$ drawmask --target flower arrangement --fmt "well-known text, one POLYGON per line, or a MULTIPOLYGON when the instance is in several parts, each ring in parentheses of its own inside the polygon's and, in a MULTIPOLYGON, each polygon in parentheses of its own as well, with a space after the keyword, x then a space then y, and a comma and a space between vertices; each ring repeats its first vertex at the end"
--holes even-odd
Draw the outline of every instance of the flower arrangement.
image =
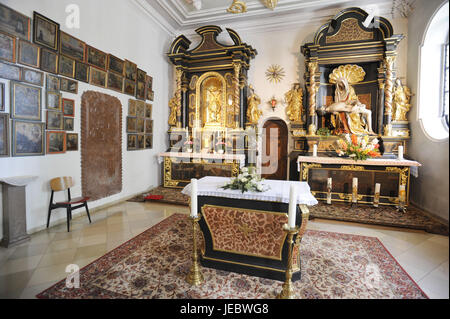
POLYGON ((245 167, 241 169, 241 173, 235 178, 231 180, 231 182, 221 187, 224 189, 241 190, 243 194, 245 191, 257 192, 263 192, 268 191, 269 187, 260 183, 265 180, 261 178, 260 175, 256 174, 256 169, 253 167, 245 167))
POLYGON ((354 134, 350 135, 346 133, 343 138, 339 139, 337 142, 339 148, 340 149, 336 150, 339 156, 347 155, 349 157, 354 159, 355 161, 360 160, 365 160, 368 158, 380 157, 378 139, 373 139, 370 143, 368 135, 362 136, 358 136, 354 134))

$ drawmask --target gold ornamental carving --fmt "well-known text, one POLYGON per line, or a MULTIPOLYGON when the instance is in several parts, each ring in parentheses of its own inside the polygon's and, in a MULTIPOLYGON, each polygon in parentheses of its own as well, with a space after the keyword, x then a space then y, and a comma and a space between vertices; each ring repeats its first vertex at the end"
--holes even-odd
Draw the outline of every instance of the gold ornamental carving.
POLYGON ((286 112, 289 120, 294 123, 303 123, 302 119, 303 101, 303 91, 299 83, 295 83, 290 91, 285 94, 285 100, 287 104, 286 112))
POLYGON ((339 168, 343 170, 360 171, 364 171, 364 167, 363 166, 349 165, 343 165, 339 168))
POLYGON ((182 93, 182 81, 183 71, 177 67, 176 72, 176 90, 174 95, 169 101, 169 105, 170 111, 169 116, 168 123, 170 126, 174 126, 180 128, 182 123, 178 120, 181 118, 181 105, 182 101, 181 100, 182 96, 181 91, 182 93))
POLYGON ((332 43, 352 41, 373 40, 374 34, 373 32, 366 31, 362 29, 359 25, 357 18, 349 18, 342 21, 341 26, 338 32, 334 35, 326 37, 326 43, 332 43))
POLYGON ((233 0, 233 2, 229 8, 228 7, 227 12, 235 14, 243 13, 247 12, 247 6, 245 2, 237 0, 233 0))
POLYGON ((332 73, 329 77, 329 82, 333 84, 336 84, 339 79, 342 78, 346 78, 349 84, 355 84, 360 82, 364 80, 366 73, 363 68, 357 65, 353 64, 348 64, 346 65, 342 65, 332 71, 332 73))
POLYGON ((271 82, 276 84, 280 82, 284 78, 285 74, 285 72, 283 68, 280 65, 274 64, 270 66, 269 67, 266 71, 266 76, 267 80, 271 82))
POLYGON ((278 3, 278 0, 265 0, 264 3, 265 6, 270 9, 273 10, 275 9, 278 3))
POLYGON ((411 108, 410 101, 412 95, 411 91, 407 86, 403 86, 400 79, 396 79, 396 87, 394 92, 393 103, 393 109, 392 118, 393 122, 404 122, 408 121, 407 118, 407 114, 411 108))
POLYGON ((240 124, 239 125, 239 120, 240 100, 240 78, 241 64, 237 63, 233 63, 234 73, 234 99, 233 103, 235 111, 234 113, 235 117, 235 128, 239 128, 240 124))
POLYGON ((259 96, 255 94, 253 87, 250 84, 249 88, 251 93, 247 100, 248 101, 247 106, 248 104, 247 113, 247 123, 252 125, 257 124, 262 114, 262 111, 257 107, 261 104, 261 100, 259 96))
POLYGON ((201 124, 204 127, 216 128, 219 127, 224 127, 226 111, 226 82, 222 75, 216 72, 205 72, 198 80, 196 86, 195 122, 195 127, 201 124))
POLYGON ((309 97, 309 113, 310 117, 315 115, 316 107, 316 91, 317 93, 316 87, 317 85, 315 81, 315 74, 318 68, 318 62, 309 62, 308 64, 309 76, 309 85, 308 89, 309 97))
POLYGON ((388 115, 392 115, 393 90, 393 79, 394 65, 396 58, 396 56, 389 56, 385 58, 386 73, 385 90, 385 114, 388 115))
POLYGON ((305 181, 307 180, 308 176, 309 169, 314 168, 321 168, 322 166, 321 164, 311 163, 313 164, 302 163, 302 180, 305 181))

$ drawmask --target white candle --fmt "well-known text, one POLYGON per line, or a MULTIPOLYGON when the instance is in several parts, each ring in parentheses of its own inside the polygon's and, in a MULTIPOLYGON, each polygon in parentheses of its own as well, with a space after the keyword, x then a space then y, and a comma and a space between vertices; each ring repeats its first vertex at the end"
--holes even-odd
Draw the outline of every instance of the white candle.
POLYGON ((381 185, 380 183, 376 183, 375 186, 375 191, 374 202, 374 206, 377 207, 379 206, 380 190, 381 185))
POLYGON ((293 228, 295 228, 296 224, 296 218, 297 198, 297 190, 296 185, 292 183, 290 186, 290 196, 289 201, 288 220, 288 227, 292 229, 293 228))
POLYGON ((357 202, 357 198, 358 184, 358 178, 354 177, 353 179, 352 186, 352 202, 355 203, 357 202))
POLYGON ((405 185, 400 185, 399 188, 399 201, 401 204, 405 204, 406 202, 406 189, 405 185))
POLYGON ((332 179, 330 176, 327 180, 327 204, 331 204, 331 199, 332 183, 332 179))
POLYGON ((402 145, 398 146, 398 160, 402 160, 404 159, 403 156, 404 149, 402 145))
POLYGON ((317 157, 317 144, 314 144, 313 147, 313 156, 316 157, 317 157))
POLYGON ((191 202, 191 214, 190 214, 192 218, 197 218, 198 214, 197 209, 197 196, 198 190, 197 179, 193 178, 195 179, 191 179, 191 198, 190 196, 191 202))

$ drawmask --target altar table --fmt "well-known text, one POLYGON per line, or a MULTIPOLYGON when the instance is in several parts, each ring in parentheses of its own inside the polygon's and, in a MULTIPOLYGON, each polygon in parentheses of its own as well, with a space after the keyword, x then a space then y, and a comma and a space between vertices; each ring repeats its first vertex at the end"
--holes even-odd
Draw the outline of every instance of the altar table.
MULTIPOLYGON (((201 215, 199 223, 203 237, 204 243, 201 253, 201 264, 207 267, 284 281, 286 268, 288 263, 288 245, 283 227, 288 221, 289 194, 290 184, 295 184, 298 188, 296 223, 301 229, 298 235, 294 237, 293 263, 293 275, 292 280, 299 280, 301 276, 299 249, 301 238, 305 231, 309 215, 308 206, 316 205, 317 201, 311 193, 308 184, 304 182, 268 180, 262 182, 271 188, 265 192, 242 192, 238 190, 225 190, 220 188, 230 181, 230 178, 208 176, 198 180, 198 210, 201 215)), ((183 194, 190 195, 190 183, 182 190, 183 194)))
POLYGON ((334 157, 299 156, 297 160, 298 168, 300 175, 300 181, 304 181, 308 183, 311 188, 312 194, 319 200, 326 200, 327 192, 327 178, 332 177, 332 202, 350 202, 352 197, 352 180, 354 177, 358 178, 358 203, 372 204, 374 200, 374 191, 376 182, 381 184, 379 205, 398 205, 399 189, 401 185, 405 186, 406 196, 406 207, 409 202, 409 193, 410 167, 421 167, 420 163, 410 160, 405 160, 378 158, 356 161, 350 158, 334 157))
POLYGON ((199 179, 205 176, 212 176, 235 177, 239 174, 240 168, 244 167, 246 158, 244 154, 225 154, 176 152, 165 152, 158 154, 158 161, 163 164, 163 183, 164 187, 175 188, 182 188, 190 183, 190 179, 195 178, 199 179))

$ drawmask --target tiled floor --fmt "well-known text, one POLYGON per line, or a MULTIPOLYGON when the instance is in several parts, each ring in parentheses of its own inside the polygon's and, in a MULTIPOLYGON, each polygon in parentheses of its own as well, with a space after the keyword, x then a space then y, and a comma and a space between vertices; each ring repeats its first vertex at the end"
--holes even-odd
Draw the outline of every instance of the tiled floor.
MULTIPOLYGON (((66 265, 75 263, 81 268, 160 221, 174 213, 188 213, 188 207, 151 203, 124 202, 92 214, 92 224, 88 223, 86 215, 76 218, 72 221, 71 233, 67 232, 64 224, 33 234, 30 242, 8 249, 0 248, 0 298, 31 298, 54 283, 66 277, 66 265)), ((449 298, 449 237, 430 234, 425 232, 334 221, 314 220, 308 224, 308 229, 313 229, 378 237, 385 246, 430 298, 449 298)))

